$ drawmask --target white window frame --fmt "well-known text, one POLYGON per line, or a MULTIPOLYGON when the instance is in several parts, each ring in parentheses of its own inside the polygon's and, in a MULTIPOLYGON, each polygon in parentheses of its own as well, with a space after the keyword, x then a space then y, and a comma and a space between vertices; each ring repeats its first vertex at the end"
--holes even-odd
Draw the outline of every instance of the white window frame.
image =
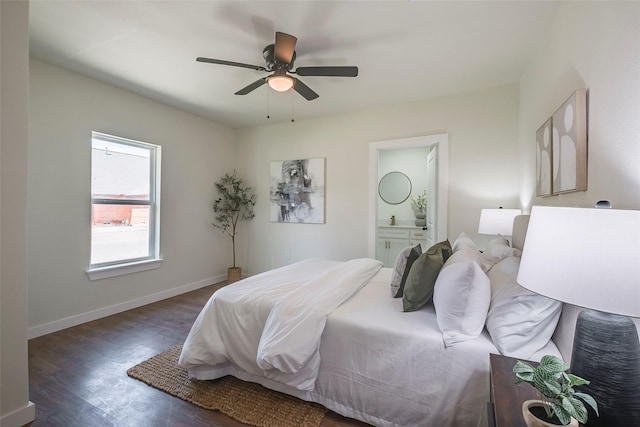
POLYGON ((149 256, 95 264, 90 264, 87 273, 91 281, 95 280, 148 270, 160 267, 162 260, 160 256, 160 206, 161 146, 93 131, 91 147, 95 139, 144 149, 150 152, 150 189, 149 200, 119 199, 97 199, 91 198, 91 207, 95 204, 142 205, 149 205, 149 256))

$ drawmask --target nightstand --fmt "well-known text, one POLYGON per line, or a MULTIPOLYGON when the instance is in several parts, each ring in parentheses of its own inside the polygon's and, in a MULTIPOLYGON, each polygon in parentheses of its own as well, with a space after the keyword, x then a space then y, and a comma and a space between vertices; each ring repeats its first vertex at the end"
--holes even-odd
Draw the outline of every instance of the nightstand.
MULTIPOLYGON (((540 395, 538 391, 529 384, 525 383, 515 384, 515 375, 512 370, 518 359, 495 354, 490 354, 490 401, 487 406, 489 427, 526 427, 522 414, 522 403, 527 400, 532 399, 540 399, 540 395)), ((535 366, 535 362, 526 361, 535 366)))

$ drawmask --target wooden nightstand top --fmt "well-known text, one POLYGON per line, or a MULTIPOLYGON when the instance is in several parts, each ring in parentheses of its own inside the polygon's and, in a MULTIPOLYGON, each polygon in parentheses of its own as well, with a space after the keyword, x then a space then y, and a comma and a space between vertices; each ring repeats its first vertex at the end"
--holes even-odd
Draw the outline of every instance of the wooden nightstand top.
MULTIPOLYGON (((529 384, 525 383, 515 384, 515 375, 512 370, 514 365, 519 359, 504 356, 496 354, 490 354, 490 367, 491 387, 490 394, 494 409, 496 427, 527 427, 522 416, 522 403, 527 400, 532 399, 540 399, 540 395, 538 391, 529 384)), ((526 361, 534 365, 537 363, 526 361)))

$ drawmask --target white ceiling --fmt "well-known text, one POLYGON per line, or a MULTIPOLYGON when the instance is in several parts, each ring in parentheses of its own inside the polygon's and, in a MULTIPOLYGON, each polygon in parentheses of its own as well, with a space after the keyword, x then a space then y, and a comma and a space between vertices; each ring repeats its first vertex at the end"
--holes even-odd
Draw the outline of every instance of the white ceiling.
POLYGON ((30 48, 31 56, 194 113, 235 128, 324 116, 397 104, 449 94, 477 90, 518 81, 539 38, 543 36, 557 1, 268 1, 72 1, 30 0, 30 48), (277 93, 264 86, 247 95, 239 96, 233 93, 267 74, 256 70, 195 62, 195 57, 202 56, 263 66, 262 49, 274 41, 275 30, 285 32, 298 37, 295 66, 332 65, 355 65, 360 68, 357 78, 301 77, 303 81, 321 96, 309 102, 295 92, 277 93))

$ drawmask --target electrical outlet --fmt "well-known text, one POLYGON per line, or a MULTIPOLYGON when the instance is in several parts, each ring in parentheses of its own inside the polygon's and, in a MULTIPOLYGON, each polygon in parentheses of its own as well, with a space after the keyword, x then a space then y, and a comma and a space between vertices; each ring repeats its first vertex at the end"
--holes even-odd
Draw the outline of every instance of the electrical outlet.
POLYGON ((291 257, 290 250, 289 252, 288 250, 284 252, 284 259, 288 261, 292 258, 291 257))

